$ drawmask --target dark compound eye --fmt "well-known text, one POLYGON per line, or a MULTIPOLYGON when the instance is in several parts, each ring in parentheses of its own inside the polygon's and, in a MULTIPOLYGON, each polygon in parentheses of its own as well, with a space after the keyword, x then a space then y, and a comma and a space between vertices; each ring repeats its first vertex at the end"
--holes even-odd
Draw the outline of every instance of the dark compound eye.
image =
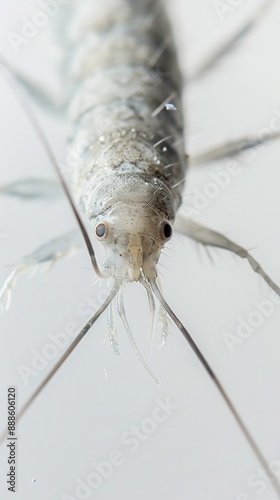
POLYGON ((170 224, 166 223, 165 225, 164 223, 163 231, 164 235, 166 238, 170 238, 172 234, 172 229, 170 224))
POLYGON ((162 240, 165 241, 169 240, 171 238, 172 234, 172 228, 171 224, 167 221, 162 221, 162 222, 160 225, 160 235, 162 240))
POLYGON ((98 223, 95 229, 95 233, 98 238, 104 238, 106 234, 106 225, 103 223, 98 223))

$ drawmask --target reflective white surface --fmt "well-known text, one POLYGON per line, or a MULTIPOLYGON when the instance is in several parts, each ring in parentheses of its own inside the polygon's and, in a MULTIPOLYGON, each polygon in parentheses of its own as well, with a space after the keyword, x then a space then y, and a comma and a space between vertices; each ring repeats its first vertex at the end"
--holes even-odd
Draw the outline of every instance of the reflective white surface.
MULTIPOLYGON (((17 489, 19 500, 121 499, 231 500, 275 499, 276 495, 266 479, 260 477, 260 467, 212 383, 182 336, 173 325, 166 347, 158 350, 160 341, 155 337, 149 364, 162 382, 157 388, 135 357, 119 320, 118 333, 121 356, 116 357, 105 341, 106 319, 104 314, 18 424, 17 489), (161 408, 169 400, 172 406, 161 408)), ((211 249, 213 265, 202 247, 180 236, 175 236, 164 253, 159 266, 165 297, 198 343, 276 473, 280 473, 279 333, 280 307, 269 288, 251 269, 247 263, 222 250, 211 249), (229 348, 225 334, 235 335, 236 344, 229 348), (254 321, 260 325, 237 330, 239 325, 254 321), (265 299, 267 313, 259 312, 265 299)), ((21 276, 13 293, 10 310, 1 315, 1 384, 0 401, 2 430, 6 421, 6 395, 8 386, 15 385, 18 390, 18 406, 22 405, 64 350, 59 346, 53 360, 41 361, 41 371, 34 363, 34 353, 46 354, 48 345, 63 331, 65 342, 70 340, 70 328, 81 328, 98 305, 101 298, 98 284, 92 286, 93 276, 85 249, 57 263, 47 276, 39 272, 33 277, 21 276), (23 366, 33 370, 25 385, 23 379, 23 366)), ((279 41, 279 7, 277 3, 253 32, 206 76, 186 90, 186 134, 190 153, 248 134, 260 135, 263 128, 280 127, 280 113, 278 53, 279 41)), ((238 172, 223 189, 217 182, 219 171, 228 171, 229 159, 190 170, 185 201, 198 221, 216 229, 250 249, 274 280, 280 284, 279 257, 279 142, 274 142, 236 159, 238 172), (197 205, 198 191, 204 195, 197 205)), ((1 285, 9 273, 6 264, 14 264, 41 244, 73 227, 73 217, 66 201, 22 201, 14 198, 0 197, 0 231, 1 285)), ((27 176, 55 178, 45 154, 3 70, 1 74, 1 184, 27 176)), ((215 9, 215 2, 176 0, 173 10, 181 59, 185 72, 248 16, 261 2, 244 2, 227 12, 222 22, 215 9)), ((7 31, 19 32, 23 13, 21 4, 12 1, 7 7, 2 0, 1 36, 6 55, 53 88, 55 80, 43 58, 51 23, 15 55, 9 46, 7 31)), ((137 284, 127 286, 125 298, 129 321, 141 352, 146 353, 149 330, 149 312, 144 290, 137 284)), ((64 122, 35 107, 36 112, 60 162, 64 164, 66 128, 64 122)), ((1 499, 10 499, 5 480, 8 453, 5 442, 1 447, 1 499)), ((31 3, 29 13, 37 9, 31 3)))

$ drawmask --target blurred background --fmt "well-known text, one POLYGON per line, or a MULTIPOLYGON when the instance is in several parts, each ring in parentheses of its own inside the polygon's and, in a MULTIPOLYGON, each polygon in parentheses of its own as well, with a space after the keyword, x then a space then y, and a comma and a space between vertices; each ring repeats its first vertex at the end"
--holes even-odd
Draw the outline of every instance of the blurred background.
MULTIPOLYGON (((241 500, 276 499, 271 480, 263 471, 213 384, 178 330, 170 322, 170 334, 165 348, 160 349, 159 331, 154 339, 152 353, 147 356, 150 316, 145 291, 136 283, 126 287, 125 302, 129 321, 138 346, 162 384, 157 387, 136 359, 121 323, 117 320, 120 356, 116 356, 106 341, 106 314, 102 316, 18 424, 17 469, 17 495, 20 500, 141 499, 241 500)), ((221 381, 275 474, 280 476, 279 393, 280 375, 279 352, 280 305, 275 295, 247 263, 225 251, 210 248, 211 260, 202 246, 176 234, 164 251, 158 267, 165 297, 196 341, 221 381)), ((71 257, 61 260, 48 272, 20 276, 13 292, 10 308, 1 314, 0 381, 1 430, 5 426, 7 386, 17 386, 19 408, 46 375, 70 341, 104 299, 104 284, 96 283, 86 251, 83 247, 71 257)), ((280 73, 278 59, 280 2, 270 2, 271 8, 263 13, 256 26, 204 75, 184 86, 184 106, 186 149, 190 157, 217 145, 249 135, 257 138, 280 128, 280 73)), ((279 256, 279 140, 230 158, 190 167, 182 211, 200 222, 221 232, 249 250, 276 282, 280 283, 279 256)), ((186 80, 209 54, 216 50, 266 2, 258 1, 175 0, 167 6, 175 34, 179 61, 186 80)), ((73 215, 65 199, 24 200, 2 195, 0 199, 0 287, 14 265, 40 245, 74 227, 73 215)), ((51 180, 56 179, 46 154, 17 98, 11 78, 4 69, 0 73, 1 186, 21 178, 36 177, 51 180)), ((41 3, 0 0, 1 51, 11 62, 56 94, 60 84, 56 69, 63 54, 53 32, 54 19, 15 51, 10 34, 20 34, 24 19, 32 19, 41 3)), ((29 100, 60 164, 64 165, 68 154, 66 141, 68 128, 64 120, 29 100)), ((10 498, 6 483, 8 451, 5 442, 1 447, 1 499, 10 498)), ((68 6, 59 2, 58 18, 68 6)))

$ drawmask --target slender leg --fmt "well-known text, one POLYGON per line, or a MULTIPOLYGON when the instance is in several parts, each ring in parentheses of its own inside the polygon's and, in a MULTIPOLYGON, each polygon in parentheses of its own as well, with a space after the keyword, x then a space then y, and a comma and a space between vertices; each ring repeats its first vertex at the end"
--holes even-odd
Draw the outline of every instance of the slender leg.
POLYGON ((275 0, 268 0, 262 4, 244 24, 238 31, 229 36, 227 40, 220 46, 216 49, 207 55, 205 59, 201 61, 199 65, 194 70, 190 72, 188 80, 191 84, 192 83, 204 75, 207 71, 211 70, 216 63, 221 59, 228 54, 229 51, 233 49, 234 44, 249 33, 257 24, 257 23, 263 19, 263 13, 271 7, 275 0))
POLYGON ((280 289, 276 283, 267 275, 261 266, 252 256, 247 250, 216 231, 210 229, 192 220, 179 215, 176 219, 175 226, 175 230, 203 244, 218 247, 232 252, 239 256, 239 257, 247 259, 250 265, 255 272, 261 275, 268 285, 280 296, 280 289))
POLYGON ((83 242, 78 229, 76 229, 50 241, 40 246, 30 254, 22 258, 22 259, 12 270, 0 290, 0 310, 4 311, 9 309, 11 301, 11 297, 12 291, 15 286, 18 276, 22 273, 30 270, 36 272, 39 266, 43 264, 48 264, 48 267, 52 266, 60 259, 68 255, 78 249, 83 243, 83 242))
POLYGON ((46 87, 44 87, 26 75, 14 65, 12 64, 2 56, 0 58, 0 65, 7 69, 9 73, 13 75, 13 76, 21 86, 25 88, 28 92, 38 103, 46 108, 51 111, 57 113, 61 113, 65 109, 66 103, 65 96, 56 96, 52 95, 46 87))
POLYGON ((266 143, 280 138, 280 130, 275 131, 271 131, 261 137, 240 137, 239 139, 222 144, 212 149, 203 152, 189 158, 189 164, 192 166, 198 165, 220 160, 224 158, 234 156, 243 152, 244 151, 255 148, 262 145, 266 143))
POLYGON ((19 198, 23 200, 31 200, 54 199, 59 198, 63 196, 63 192, 61 187, 58 182, 47 179, 37 178, 25 178, 15 181, 11 182, 4 185, 0 186, 0 195, 5 195, 7 196, 19 198))

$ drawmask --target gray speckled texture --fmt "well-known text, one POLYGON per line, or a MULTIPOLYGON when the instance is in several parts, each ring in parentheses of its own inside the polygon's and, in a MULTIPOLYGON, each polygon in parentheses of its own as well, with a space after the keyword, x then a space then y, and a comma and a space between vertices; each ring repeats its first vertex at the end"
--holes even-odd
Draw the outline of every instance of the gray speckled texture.
POLYGON ((104 206, 111 207, 112 196, 116 202, 130 198, 129 207, 141 219, 147 215, 146 206, 151 203, 161 217, 165 217, 172 222, 180 204, 184 181, 174 188, 185 176, 184 148, 182 138, 182 122, 180 98, 180 78, 172 45, 170 32, 166 32, 166 19, 157 2, 137 2, 122 0, 107 2, 89 2, 81 17, 79 6, 74 4, 68 35, 69 43, 73 43, 73 55, 68 65, 69 78, 73 83, 69 112, 73 127, 70 148, 81 153, 73 172, 75 195, 85 208, 89 219, 97 219, 104 211, 104 206), (164 107, 159 113, 153 113, 165 100, 172 102, 177 110, 168 110, 164 107), (153 145, 166 138, 157 146, 153 145))

